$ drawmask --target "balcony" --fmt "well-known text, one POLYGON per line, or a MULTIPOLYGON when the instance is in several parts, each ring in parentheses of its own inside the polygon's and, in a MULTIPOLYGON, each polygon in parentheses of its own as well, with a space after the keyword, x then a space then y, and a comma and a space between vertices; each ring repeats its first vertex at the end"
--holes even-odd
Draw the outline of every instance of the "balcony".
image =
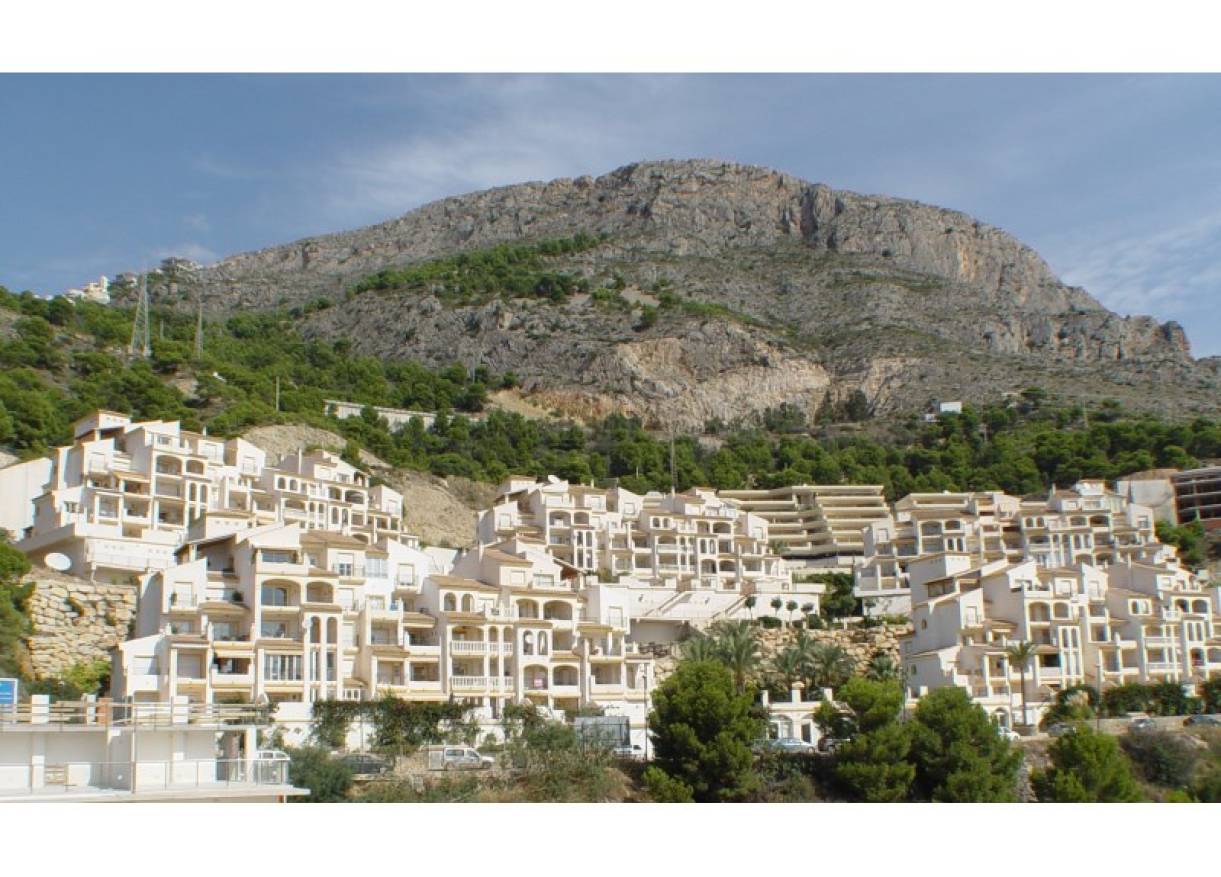
POLYGON ((247 788, 288 786, 288 760, 210 759, 184 760, 71 761, 52 764, 10 763, 0 764, 0 800, 61 799, 88 800, 95 796, 99 799, 114 800, 114 793, 135 793, 175 792, 204 794, 217 792, 238 793, 247 788))
POLYGON ((228 686, 252 686, 254 682, 253 673, 249 670, 241 672, 223 672, 220 668, 212 667, 210 675, 212 684, 219 687, 228 686))
POLYGON ((453 690, 460 690, 464 691, 477 690, 481 691, 488 688, 489 678, 484 676, 450 676, 450 688, 453 690))

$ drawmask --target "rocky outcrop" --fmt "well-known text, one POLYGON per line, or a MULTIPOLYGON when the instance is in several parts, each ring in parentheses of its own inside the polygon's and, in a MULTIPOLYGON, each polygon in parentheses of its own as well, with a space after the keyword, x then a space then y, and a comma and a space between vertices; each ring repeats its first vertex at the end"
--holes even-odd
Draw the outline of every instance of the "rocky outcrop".
POLYGON ((563 303, 516 299, 453 307, 428 294, 370 294, 303 318, 306 335, 350 339, 361 352, 443 366, 455 361, 518 373, 530 404, 586 417, 617 410, 691 430, 711 418, 748 420, 784 401, 814 411, 860 390, 877 413, 920 410, 933 397, 993 402, 1000 394, 1038 384, 1084 402, 1111 396, 1132 407, 1186 415, 1220 411, 1217 369, 1193 362, 1181 326, 1110 313, 1084 290, 1061 283, 1038 254, 1005 232, 957 211, 897 199, 844 192, 768 169, 711 161, 676 161, 634 164, 605 175, 510 186, 439 200, 386 223, 232 257, 154 291, 164 300, 193 301, 197 292, 212 311, 295 305, 321 298, 340 300, 355 281, 379 270, 504 243, 588 234, 605 236, 595 248, 551 259, 554 269, 582 274, 596 286, 622 280, 628 306, 607 309, 581 296, 563 303), (675 296, 654 325, 642 322, 640 306, 661 283, 675 296))
POLYGON ((110 659, 112 649, 127 638, 136 613, 138 590, 135 584, 96 583, 66 575, 36 566, 26 578, 36 584, 26 607, 34 629, 28 641, 30 668, 36 678, 58 677, 76 664, 110 659))

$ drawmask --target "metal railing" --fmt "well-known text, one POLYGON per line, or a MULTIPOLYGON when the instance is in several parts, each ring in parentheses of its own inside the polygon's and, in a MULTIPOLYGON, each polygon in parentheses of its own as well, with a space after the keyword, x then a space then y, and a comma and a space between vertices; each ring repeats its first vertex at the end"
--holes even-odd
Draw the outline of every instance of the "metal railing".
POLYGON ((186 760, 80 761, 41 764, 23 763, 0 763, 0 799, 13 795, 125 791, 133 793, 165 790, 216 789, 237 786, 279 786, 288 784, 288 760, 284 759, 211 759, 186 760))
POLYGON ((39 725, 51 727, 90 725, 118 727, 158 728, 185 725, 208 726, 263 725, 270 721, 270 707, 250 704, 223 704, 154 702, 146 703, 116 702, 103 699, 96 701, 31 702, 0 708, 0 730, 26 725, 39 725))

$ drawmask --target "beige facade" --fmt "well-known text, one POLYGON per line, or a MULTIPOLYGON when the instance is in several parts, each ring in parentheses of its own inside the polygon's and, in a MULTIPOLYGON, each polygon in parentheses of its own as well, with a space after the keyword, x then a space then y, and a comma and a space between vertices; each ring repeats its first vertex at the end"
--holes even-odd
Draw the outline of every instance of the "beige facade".
POLYGON ((923 556, 909 563, 913 632, 902 644, 904 678, 912 699, 941 685, 960 685, 1003 726, 1035 724, 1059 691, 1078 684, 1104 688, 1127 682, 1177 682, 1190 686, 1221 674, 1221 633, 1218 592, 1178 565, 1172 550, 1163 547, 1152 564, 1125 560, 1102 568, 1083 559, 1071 566, 1047 567, 1034 560, 981 562, 968 553, 945 552, 923 556), (1033 642, 1036 654, 1025 671, 1025 694, 1023 698, 1021 669, 1006 654, 1014 644, 1033 642), (1022 716, 1024 702, 1030 711, 1022 716))
POLYGON ((768 521, 710 490, 694 488, 679 494, 636 494, 621 488, 597 489, 552 478, 545 482, 513 478, 503 484, 492 508, 480 515, 477 540, 485 545, 508 538, 537 547, 596 581, 600 601, 627 607, 637 641, 670 640, 688 625, 699 626, 720 618, 748 617, 747 599, 764 604, 776 597, 817 605, 824 586, 815 583, 795 584, 787 563, 770 549, 768 521))
MULTIPOLYGON (((371 487, 365 474, 328 452, 298 453, 272 466, 261 449, 239 438, 227 441, 183 430, 178 422, 133 422, 125 415, 100 410, 75 424, 73 445, 54 450, 45 458, 0 473, 2 515, 18 546, 36 561, 45 563, 50 555, 66 557, 67 571, 80 577, 122 580, 174 564, 176 548, 195 530, 237 530, 280 521, 355 535, 368 542, 401 532, 402 497, 388 487, 371 487)), ((52 566, 63 560, 51 557, 52 566)))
POLYGON ((370 699, 389 694, 409 700, 463 700, 494 734, 505 703, 533 702, 557 715, 591 705, 629 716, 642 729, 652 660, 629 643, 627 620, 620 611, 588 605, 583 574, 531 545, 513 540, 473 550, 455 561, 452 553, 421 549, 412 537, 385 537, 372 545, 341 533, 303 530, 297 524, 275 524, 187 543, 178 551, 179 564, 151 575, 142 594, 138 637, 120 646, 113 675, 115 696, 154 701, 184 695, 193 702, 271 702, 286 716, 308 717, 308 704, 322 699, 370 699))
POLYGON ((867 613, 906 613, 912 607, 908 567, 913 560, 931 554, 949 552, 967 555, 980 565, 999 560, 1014 562, 1030 559, 1045 567, 1068 566, 1082 562, 1104 566, 1123 560, 1141 560, 1158 552, 1152 511, 1112 491, 1099 481, 1082 481, 1069 490, 1056 489, 1041 497, 1018 498, 995 492, 912 494, 895 503, 893 520, 870 525, 863 533, 865 557, 855 574, 855 594, 865 602, 867 613))
POLYGON ((796 485, 768 490, 720 490, 718 496, 737 502, 743 511, 761 516, 769 524, 769 539, 781 556, 796 565, 850 570, 864 553, 863 530, 872 524, 890 520, 891 514, 880 485, 796 485))

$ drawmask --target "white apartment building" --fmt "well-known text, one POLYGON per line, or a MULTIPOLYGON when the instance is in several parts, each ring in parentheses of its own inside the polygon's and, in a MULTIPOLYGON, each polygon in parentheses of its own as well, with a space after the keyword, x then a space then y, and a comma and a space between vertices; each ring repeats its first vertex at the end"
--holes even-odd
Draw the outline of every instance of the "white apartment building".
POLYGON ((914 559, 941 552, 965 553, 981 564, 1002 559, 1012 562, 1030 559, 1045 567, 1066 567, 1082 562, 1103 566, 1125 559, 1140 560, 1156 555, 1161 546, 1155 539, 1153 511, 1111 491, 1101 481, 1082 481, 1067 490, 1051 490, 1047 496, 1021 499, 997 492, 941 493, 913 493, 895 503, 893 519, 870 524, 863 532, 865 558, 855 572, 854 593, 865 602, 867 614, 908 613, 912 605, 907 567, 914 559))
POLYGON ((73 444, 53 450, 48 456, 0 470, 0 524, 11 533, 17 546, 34 560, 85 578, 125 581, 149 570, 163 569, 175 562, 175 551, 193 525, 208 516, 236 528, 283 521, 347 533, 368 542, 401 532, 402 496, 384 486, 371 487, 365 474, 327 451, 298 453, 271 467, 264 451, 242 439, 223 440, 181 429, 179 422, 133 422, 129 416, 101 410, 75 423, 73 444))
POLYGON ((825 586, 814 583, 796 585, 787 564, 770 549, 768 523, 763 517, 743 511, 735 501, 718 497, 713 490, 694 488, 679 494, 636 494, 621 488, 599 489, 551 478, 543 483, 529 478, 512 478, 501 485, 494 506, 480 515, 477 540, 484 545, 508 538, 543 549, 556 560, 590 576, 604 594, 600 601, 626 607, 632 623, 632 639, 638 642, 671 641, 688 625, 702 626, 716 619, 747 617, 746 600, 752 596, 762 605, 776 596, 816 605, 825 586))
POLYGON ((288 797, 308 794, 308 790, 291 786, 287 773, 288 761, 279 754, 258 751, 257 732, 267 725, 265 711, 249 706, 219 706, 191 704, 181 697, 172 702, 128 704, 88 698, 81 702, 49 702, 47 695, 33 695, 28 704, 0 711, 0 802, 283 802, 288 797))
POLYGON ((1121 683, 1176 681, 1191 686, 1221 673, 1221 603, 1216 592, 1178 565, 1172 549, 1162 547, 1152 564, 1123 559, 1104 568, 1082 558, 1071 566, 1047 566, 1033 559, 1014 562, 1003 559, 981 561, 969 552, 945 551, 920 557, 908 563, 913 631, 901 644, 904 676, 910 698, 947 684, 963 687, 1002 726, 1037 723, 1058 692, 1075 684, 1106 688, 1121 683), (1022 689, 1022 671, 1008 659, 1008 648, 1023 642, 1034 643, 1036 653, 1025 672, 1025 698, 1022 689), (1023 701, 1030 711, 1022 716, 1023 701))
POLYGON ((113 695, 143 702, 185 696, 193 703, 268 702, 277 706, 277 719, 295 739, 308 729, 311 702, 323 699, 371 699, 388 693, 409 700, 463 700, 488 733, 498 734, 503 705, 528 700, 558 716, 591 704, 628 717, 642 735, 652 663, 628 641, 628 620, 621 605, 587 598, 583 574, 532 544, 514 540, 475 549, 454 561, 454 553, 420 549, 414 537, 384 537, 372 545, 341 533, 304 530, 296 523, 267 525, 188 542, 177 551, 179 564, 150 575, 141 594, 137 638, 119 646, 112 677, 113 695))
POLYGON ((761 516, 769 524, 769 540, 791 565, 850 572, 864 553, 863 530, 873 523, 890 521, 891 516, 882 485, 796 485, 766 490, 720 490, 717 496, 737 502, 743 511, 761 516))

